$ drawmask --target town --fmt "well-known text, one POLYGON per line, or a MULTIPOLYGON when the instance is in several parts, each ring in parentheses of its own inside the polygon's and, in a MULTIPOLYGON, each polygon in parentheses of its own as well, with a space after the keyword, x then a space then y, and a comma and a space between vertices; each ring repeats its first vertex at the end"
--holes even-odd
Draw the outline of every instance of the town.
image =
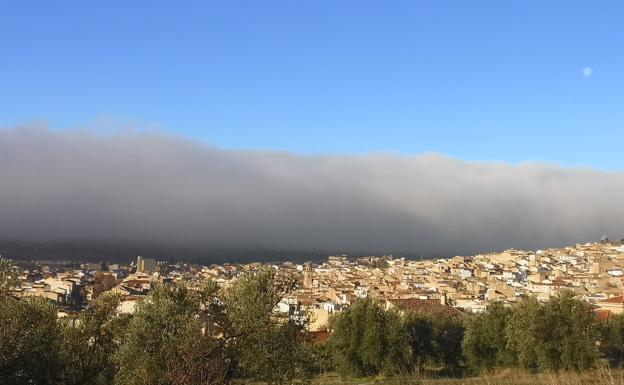
MULTIPOLYGON (((440 259, 414 260, 389 256, 374 256, 351 259, 346 255, 329 256, 325 262, 298 264, 287 262, 268 265, 278 273, 296 278, 297 287, 280 301, 274 311, 288 314, 291 318, 302 322, 311 333, 327 331, 332 318, 360 298, 374 298, 380 300, 386 307, 425 313, 444 312, 453 315, 484 312, 489 304, 496 302, 511 304, 531 295, 544 302, 561 290, 571 290, 578 298, 588 302, 599 320, 606 320, 613 314, 624 314, 624 246, 621 241, 611 242, 604 235, 600 242, 580 244, 568 247, 529 251, 511 249, 500 252, 440 259)), ((129 264, 79 263, 56 261, 13 261, 20 267, 19 286, 14 288, 14 295, 20 297, 43 297, 58 305, 58 317, 66 317, 76 315, 103 292, 110 291, 121 296, 119 313, 132 313, 137 303, 148 296, 153 283, 184 283, 190 288, 196 288, 209 279, 227 288, 242 274, 259 270, 267 265, 262 263, 234 264, 228 263, 205 266, 189 263, 166 262, 140 256, 129 264)))

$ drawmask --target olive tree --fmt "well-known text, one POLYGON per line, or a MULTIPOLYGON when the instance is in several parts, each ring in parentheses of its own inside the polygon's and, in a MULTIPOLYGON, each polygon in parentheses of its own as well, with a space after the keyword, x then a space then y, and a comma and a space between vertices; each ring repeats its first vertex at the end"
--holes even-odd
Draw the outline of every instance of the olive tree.
POLYGON ((492 369, 496 367, 504 367, 513 366, 516 362, 516 357, 513 351, 508 348, 507 336, 506 332, 508 324, 512 316, 512 312, 511 308, 505 306, 500 302, 495 302, 487 308, 486 312, 475 315, 468 319, 465 333, 463 341, 463 351, 468 364, 473 370, 478 371, 486 369, 492 369))
POLYGON ((118 370, 116 374, 116 383, 137 385, 210 384, 222 383, 226 375, 228 364, 227 358, 223 352, 224 345, 213 336, 205 332, 204 324, 199 316, 201 309, 201 296, 180 283, 171 285, 155 285, 148 299, 138 304, 136 310, 125 331, 122 344, 115 357, 118 370))
POLYGON ((227 323, 224 332, 232 350, 233 358, 231 370, 236 375, 272 383, 280 383, 306 377, 309 365, 310 351, 303 343, 302 334, 303 326, 290 319, 287 314, 280 314, 275 311, 277 305, 287 293, 294 289, 296 282, 292 277, 278 275, 274 270, 265 268, 259 271, 242 275, 222 296, 227 316, 227 323))
POLYGON ((24 384, 57 384, 61 367, 61 360, 58 353, 61 340, 61 335, 57 319, 57 309, 42 298, 29 298, 19 299, 6 296, 0 298, 0 382, 17 385, 24 384))

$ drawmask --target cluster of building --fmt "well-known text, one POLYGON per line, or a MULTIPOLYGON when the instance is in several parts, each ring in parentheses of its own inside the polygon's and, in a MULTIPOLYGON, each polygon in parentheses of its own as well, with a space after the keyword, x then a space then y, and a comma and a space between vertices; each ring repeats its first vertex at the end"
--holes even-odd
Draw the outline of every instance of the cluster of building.
MULTIPOLYGON (((527 296, 534 296, 543 301, 562 290, 571 290, 579 297, 589 302, 599 318, 606 319, 612 314, 624 313, 624 248, 623 244, 604 241, 599 243, 578 244, 573 247, 528 251, 511 249, 501 252, 432 260, 413 260, 389 256, 349 259, 346 255, 330 256, 325 262, 300 264, 289 262, 268 265, 280 274, 297 277, 299 283, 297 289, 287 295, 276 307, 276 311, 287 313, 294 318, 306 321, 312 331, 326 330, 331 318, 360 298, 377 298, 389 308, 427 312, 443 312, 452 316, 484 311, 491 302, 500 301, 511 304, 527 296)), ((147 295, 154 282, 184 282, 191 287, 196 287, 209 279, 225 287, 229 286, 242 274, 266 268, 268 264, 215 264, 208 266, 185 263, 180 264, 160 262, 153 259, 139 257, 129 265, 82 264, 75 266, 59 263, 41 263, 23 268, 20 287, 15 289, 18 296, 41 296, 59 304, 61 316, 79 311, 102 292, 110 290, 123 296, 120 312, 133 312, 136 303, 147 295)))

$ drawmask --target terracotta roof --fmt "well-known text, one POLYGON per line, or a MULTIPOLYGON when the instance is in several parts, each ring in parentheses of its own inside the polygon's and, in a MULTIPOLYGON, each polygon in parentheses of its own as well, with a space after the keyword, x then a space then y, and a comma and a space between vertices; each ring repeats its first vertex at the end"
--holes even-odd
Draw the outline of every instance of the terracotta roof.
POLYGON ((621 296, 617 296, 600 301, 599 303, 619 304, 620 304, 624 303, 624 295, 619 295, 621 296))
POLYGON ((596 310, 597 311, 594 311, 596 321, 605 322, 609 319, 611 312, 610 310, 596 310))
POLYGON ((448 305, 442 305, 439 300, 435 299, 389 299, 388 301, 398 308, 405 311, 413 311, 426 314, 433 315, 441 313, 444 313, 450 316, 462 316, 465 314, 459 310, 448 305))
POLYGON ((306 332, 304 338, 305 341, 311 344, 317 344, 326 342, 330 337, 331 333, 328 331, 313 331, 309 332, 306 332))
POLYGON ((142 300, 146 298, 145 296, 141 296, 129 295, 123 298, 123 301, 137 301, 142 300))

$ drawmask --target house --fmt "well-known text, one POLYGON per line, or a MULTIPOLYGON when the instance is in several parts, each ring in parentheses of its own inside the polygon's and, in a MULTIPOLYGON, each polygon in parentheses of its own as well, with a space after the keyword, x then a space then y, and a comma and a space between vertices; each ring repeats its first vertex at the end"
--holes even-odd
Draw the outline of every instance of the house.
POLYGON ((613 314, 624 314, 624 295, 620 295, 613 297, 597 302, 596 305, 598 306, 598 310, 609 310, 613 314))
POLYGON ((388 299, 385 306, 386 310, 395 308, 401 312, 414 312, 426 315, 434 315, 445 314, 452 317, 460 317, 464 315, 464 313, 457 309, 445 303, 446 296, 443 296, 440 300, 436 299, 388 299))

